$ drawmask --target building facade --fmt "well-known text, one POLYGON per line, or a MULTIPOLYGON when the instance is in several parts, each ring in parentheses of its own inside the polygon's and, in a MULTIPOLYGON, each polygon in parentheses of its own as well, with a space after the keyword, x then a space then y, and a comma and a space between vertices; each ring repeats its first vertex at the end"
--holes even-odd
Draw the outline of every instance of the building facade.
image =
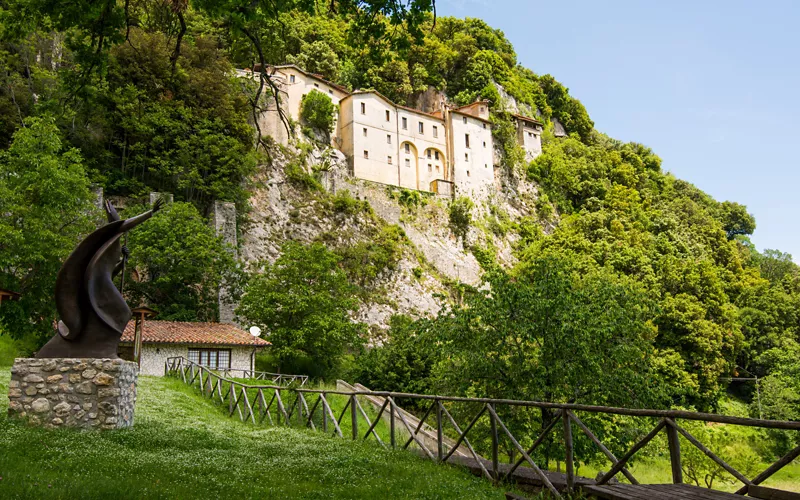
MULTIPOLYGON (((181 356, 191 361, 213 369, 225 369, 254 370, 255 353, 271 344, 263 339, 255 337, 231 324, 215 323, 145 320, 142 329, 142 347, 140 361, 140 373, 144 375, 163 376, 165 364, 168 358, 181 356)), ((127 326, 120 341, 119 355, 124 359, 133 360, 133 350, 135 321, 130 321, 127 326)))
MULTIPOLYGON (((315 89, 329 96, 339 110, 331 143, 345 154, 352 175, 358 178, 397 187, 449 195, 481 196, 495 190, 495 155, 488 100, 453 108, 441 102, 436 112, 429 113, 397 104, 376 91, 357 90, 352 92, 292 65, 270 67, 269 72, 281 91, 281 107, 292 120, 299 121, 302 97, 315 89)), ((517 139, 530 160, 541 154, 542 122, 519 115, 513 115, 517 128, 517 139)), ((261 134, 273 136, 278 142, 288 143, 288 136, 277 112, 269 111, 259 119, 261 134)), ((256 78, 258 74, 245 70, 239 74, 256 78)))

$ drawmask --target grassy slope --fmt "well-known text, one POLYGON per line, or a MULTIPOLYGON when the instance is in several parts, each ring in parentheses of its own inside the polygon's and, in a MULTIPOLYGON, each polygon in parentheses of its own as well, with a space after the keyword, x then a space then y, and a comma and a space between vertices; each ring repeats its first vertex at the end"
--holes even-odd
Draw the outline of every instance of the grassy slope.
POLYGON ((178 380, 141 377, 135 428, 127 430, 98 433, 30 428, 7 419, 5 412, 9 370, 0 367, 0 475, 0 497, 71 498, 131 498, 135 497, 176 498, 198 497, 327 498, 503 498, 501 491, 457 468, 439 466, 402 451, 386 451, 372 443, 355 443, 309 431, 284 428, 255 428, 221 416, 220 411, 178 380))

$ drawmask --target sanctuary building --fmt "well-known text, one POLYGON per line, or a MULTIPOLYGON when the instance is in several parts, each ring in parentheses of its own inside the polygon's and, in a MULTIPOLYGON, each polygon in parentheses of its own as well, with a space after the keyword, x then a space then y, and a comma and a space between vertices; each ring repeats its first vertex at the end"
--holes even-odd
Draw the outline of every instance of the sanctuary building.
MULTIPOLYGON (((435 111, 428 112, 397 104, 378 92, 371 90, 356 90, 352 92, 294 65, 271 66, 268 72, 280 91, 279 105, 284 113, 294 121, 300 121, 300 105, 303 97, 314 89, 326 95, 339 107, 331 143, 346 156, 351 174, 355 177, 392 186, 430 192, 446 196, 478 196, 495 190, 495 153, 488 101, 479 101, 458 108, 440 101, 435 111)), ((517 139, 530 161, 541 153, 541 135, 544 125, 536 119, 513 114, 517 129, 517 139)), ((262 135, 269 135, 282 144, 288 142, 288 136, 276 108, 267 110, 258 120, 262 135)), ((239 75, 257 78, 257 74, 244 69, 239 75)))

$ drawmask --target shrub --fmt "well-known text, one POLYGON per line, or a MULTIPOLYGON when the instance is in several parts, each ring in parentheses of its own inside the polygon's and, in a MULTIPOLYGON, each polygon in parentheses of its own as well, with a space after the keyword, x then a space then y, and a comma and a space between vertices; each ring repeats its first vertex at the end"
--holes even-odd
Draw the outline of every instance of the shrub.
POLYGON ((389 225, 381 228, 379 232, 371 239, 342 249, 338 252, 342 258, 342 265, 351 281, 361 286, 367 286, 383 272, 394 270, 401 255, 405 236, 404 232, 399 226, 389 225))
POLYGON ((471 211, 474 206, 472 200, 466 197, 459 197, 450 204, 449 211, 449 222, 451 230, 458 236, 464 239, 469 229, 471 222, 471 211))
POLYGON ((329 133, 333 131, 335 112, 336 114, 336 107, 328 96, 316 90, 313 90, 302 97, 301 103, 300 116, 308 125, 319 130, 329 133))
POLYGON ((371 209, 368 201, 361 201, 351 195, 349 191, 345 190, 338 191, 333 199, 333 207, 336 212, 343 213, 349 215, 354 215, 360 213, 360 212, 369 213, 371 209))

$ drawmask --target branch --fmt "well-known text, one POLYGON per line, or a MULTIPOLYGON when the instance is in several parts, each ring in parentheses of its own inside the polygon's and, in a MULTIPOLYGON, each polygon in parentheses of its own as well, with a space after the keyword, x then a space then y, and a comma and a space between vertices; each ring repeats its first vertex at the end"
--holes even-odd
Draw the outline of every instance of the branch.
POLYGON ((258 143, 262 145, 261 131, 258 125, 258 118, 257 111, 259 110, 258 103, 263 92, 265 83, 269 85, 275 98, 278 115, 286 130, 288 135, 292 135, 291 127, 280 102, 280 90, 277 85, 266 71, 266 62, 260 40, 245 27, 241 27, 242 32, 248 37, 256 50, 259 60, 260 65, 259 80, 259 88, 256 94, 253 106, 254 121, 259 134, 258 143))
POLYGON ((178 33, 175 47, 173 52, 170 58, 172 76, 174 76, 177 62, 180 55, 180 52, 182 40, 187 30, 187 26, 185 20, 182 10, 177 10, 181 7, 173 5, 173 9, 176 13, 180 24, 180 29, 178 33))

